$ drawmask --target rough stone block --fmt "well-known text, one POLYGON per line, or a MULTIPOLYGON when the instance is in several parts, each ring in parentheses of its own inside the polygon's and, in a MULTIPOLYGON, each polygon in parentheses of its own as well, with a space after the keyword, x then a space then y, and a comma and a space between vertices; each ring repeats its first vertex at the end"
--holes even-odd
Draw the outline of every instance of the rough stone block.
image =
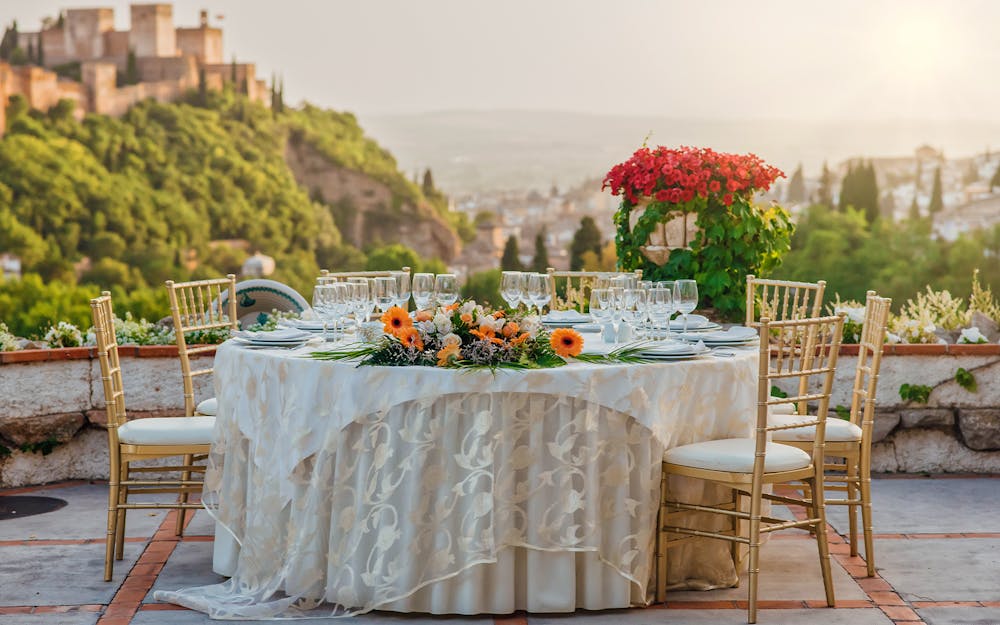
POLYGON ((872 432, 873 436, 873 442, 878 442, 883 440, 900 424, 901 418, 899 413, 895 412, 888 412, 876 411, 872 432))
POLYGON ((3 399, 0 409, 0 420, 5 418, 81 411, 91 407, 91 363, 87 360, 57 362, 56 361, 0 365, 0 395, 3 399))
POLYGON ((900 413, 901 427, 906 428, 951 427, 955 422, 955 417, 952 409, 942 408, 924 408, 922 409, 912 409, 902 410, 900 413))
POLYGON ((958 472, 983 473, 1000 473, 1000 451, 976 451, 965 446, 952 435, 939 430, 917 429, 899 429, 884 441, 873 446, 872 467, 875 472, 935 473, 958 472))
MULTIPOLYGON (((996 361, 980 367, 972 366, 977 357, 959 357, 954 359, 949 380, 934 388, 928 402, 930 406, 956 406, 969 407, 1000 406, 1000 384, 990 383, 1000 378, 1000 361, 996 361), (955 373, 959 367, 963 367, 973 375, 977 382, 977 392, 971 392, 960 386, 954 379, 955 373)), ((953 360, 948 357, 942 360, 953 360)))
POLYGON ((105 432, 92 428, 85 428, 69 442, 58 446, 48 455, 44 456, 40 453, 15 451, 5 460, 0 461, 0 487, 6 488, 45 483, 69 479, 107 479, 109 471, 108 450, 108 438, 105 432))
POLYGON ((1000 342, 1000 325, 994 320, 978 311, 973 311, 970 326, 977 327, 984 336, 992 343, 1000 342))
POLYGON ((959 413, 959 428, 966 445, 970 448, 976 450, 1000 450, 1000 409, 995 408, 987 409, 962 409, 959 413))
MULTIPOLYGON (((150 411, 183 408, 183 388, 180 363, 177 357, 171 358, 122 358, 121 364, 125 395, 126 408, 130 411, 150 411)), ((98 360, 93 360, 92 365, 95 382, 90 408, 104 408, 103 390, 100 381, 100 369, 98 360)), ((196 401, 213 396, 212 375, 195 377, 195 395, 196 401)), ((193 368, 198 369, 212 366, 212 360, 208 358, 199 358, 192 362, 193 368)))
POLYGON ((69 441, 84 424, 85 420, 83 413, 79 412, 71 412, 54 414, 16 417, 8 417, 0 420, 0 436, 19 446, 27 444, 41 443, 45 441, 52 440, 62 443, 69 441))

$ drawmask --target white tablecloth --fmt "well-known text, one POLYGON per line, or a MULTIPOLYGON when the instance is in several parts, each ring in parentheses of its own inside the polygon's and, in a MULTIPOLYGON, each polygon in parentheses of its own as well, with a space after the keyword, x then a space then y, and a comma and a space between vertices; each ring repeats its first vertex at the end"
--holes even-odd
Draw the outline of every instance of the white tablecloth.
MULTIPOLYGON (((647 601, 653 567, 653 546, 662 450, 700 440, 750 435, 756 399, 756 351, 741 352, 735 357, 637 365, 570 365, 556 369, 525 371, 458 371, 424 367, 368 367, 304 358, 305 351, 250 350, 228 343, 219 348, 215 362, 216 389, 220 407, 203 500, 239 546, 217 534, 216 569, 233 577, 221 584, 156 594, 158 598, 206 612, 216 618, 293 617, 323 602, 325 615, 376 609, 441 613, 508 613, 519 608, 537 612, 625 607, 647 601)), ((671 551, 669 585, 705 588, 732 585, 737 580, 725 543, 702 540, 671 551)), ((721 498, 698 483, 676 483, 670 487, 690 500, 721 498)))

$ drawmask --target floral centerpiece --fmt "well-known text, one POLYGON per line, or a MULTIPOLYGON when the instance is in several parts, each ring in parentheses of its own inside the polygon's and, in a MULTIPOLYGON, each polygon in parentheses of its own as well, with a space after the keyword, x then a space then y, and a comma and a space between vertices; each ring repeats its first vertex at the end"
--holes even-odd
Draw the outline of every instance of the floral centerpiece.
POLYGON ((312 352, 311 358, 327 360, 359 360, 359 366, 430 366, 451 368, 520 369, 550 368, 565 365, 570 358, 591 362, 642 362, 639 346, 627 346, 605 355, 583 354, 583 337, 574 329, 562 328, 549 332, 544 329, 538 315, 514 311, 490 310, 470 300, 431 310, 420 310, 412 316, 401 307, 392 307, 381 316, 384 334, 372 344, 358 344, 338 350, 312 352))
POLYGON ((759 206, 753 202, 755 195, 767 191, 783 173, 753 154, 743 155, 721 153, 709 149, 685 147, 674 149, 641 147, 626 161, 612 167, 604 179, 602 186, 623 199, 614 217, 617 230, 616 245, 620 269, 625 270, 643 269, 643 278, 653 280, 684 278, 696 278, 706 302, 724 316, 737 318, 743 311, 745 278, 747 274, 763 275, 776 266, 789 247, 792 227, 788 213, 778 205, 759 206), (680 217, 683 224, 684 241, 658 241, 665 237, 664 226, 680 217), (690 215, 694 217, 694 229, 689 231, 687 226, 690 215))

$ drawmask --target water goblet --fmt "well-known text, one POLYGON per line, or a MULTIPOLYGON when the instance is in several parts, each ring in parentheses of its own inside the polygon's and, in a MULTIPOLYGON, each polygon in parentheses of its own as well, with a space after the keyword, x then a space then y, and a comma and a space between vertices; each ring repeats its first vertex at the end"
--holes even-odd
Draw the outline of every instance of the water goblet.
POLYGON ((438 304, 445 306, 453 304, 457 301, 459 294, 458 290, 457 279, 454 274, 438 274, 435 278, 435 283, 434 296, 438 304))
POLYGON ((533 273, 528 274, 526 291, 532 304, 536 307, 539 315, 542 315, 542 308, 550 301, 551 297, 549 281, 549 276, 546 274, 533 273))
POLYGON ((674 286, 674 304, 675 310, 680 311, 684 319, 684 324, 683 329, 686 334, 688 327, 688 315, 696 309, 698 300, 698 292, 696 280, 676 280, 674 286))
POLYGON ((312 309, 322 322, 323 328, 323 339, 327 340, 327 327, 332 314, 333 302, 335 298, 335 290, 332 284, 316 284, 312 297, 312 309))
POLYGON ((384 313, 388 311, 395 301, 397 296, 396 289, 396 280, 392 277, 376 277, 374 285, 374 302, 380 312, 384 313))
POLYGON ((411 292, 411 286, 410 273, 407 271, 394 271, 390 272, 396 283, 396 296, 395 305, 407 310, 411 292))
POLYGON ((623 293, 623 318, 628 325, 636 330, 638 335, 641 331, 641 327, 645 322, 647 314, 647 293, 644 289, 625 289, 623 293))
POLYGON ((509 308, 516 309, 522 300, 522 295, 524 288, 524 275, 518 271, 504 271, 501 278, 500 293, 509 308))
POLYGON ((412 281, 412 294, 417 310, 425 310, 431 307, 433 298, 434 284, 434 274, 428 273, 414 273, 412 281))
POLYGON ((661 325, 665 328, 665 336, 657 338, 669 338, 669 318, 673 311, 673 293, 671 289, 655 287, 649 290, 648 300, 649 314, 655 332, 659 336, 659 329, 661 325))

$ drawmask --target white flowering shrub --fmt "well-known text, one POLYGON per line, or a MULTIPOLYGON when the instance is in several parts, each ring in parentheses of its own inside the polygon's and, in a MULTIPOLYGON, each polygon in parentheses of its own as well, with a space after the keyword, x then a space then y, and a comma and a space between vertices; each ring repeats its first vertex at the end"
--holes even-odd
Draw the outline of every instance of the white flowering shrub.
POLYGON ((50 348, 77 347, 83 345, 84 339, 83 335, 80 329, 75 325, 65 321, 60 321, 48 329, 42 340, 50 348))
POLYGON ((0 351, 14 351, 18 349, 17 337, 10 333, 8 327, 5 323, 0 322, 0 351))
POLYGON ((978 344, 987 343, 988 339, 982 334, 978 327, 973 326, 973 327, 962 330, 957 342, 963 344, 978 344))
POLYGON ((910 319, 915 319, 928 322, 943 330, 958 330, 969 325, 971 318, 971 311, 963 310, 964 302, 962 298, 954 298, 948 290, 934 291, 928 284, 925 293, 918 293, 915 300, 909 299, 902 310, 902 315, 910 319))
MULTIPOLYGON (((124 319, 115 317, 114 324, 117 341, 119 345, 166 345, 175 343, 174 330, 143 319, 137 320, 127 311, 124 319)), ((92 327, 87 331, 86 340, 87 345, 96 345, 96 336, 92 327)))
POLYGON ((841 301, 838 293, 834 302, 828 305, 828 309, 835 315, 842 313, 846 315, 843 331, 843 343, 859 343, 865 315, 865 305, 853 300, 841 301))

